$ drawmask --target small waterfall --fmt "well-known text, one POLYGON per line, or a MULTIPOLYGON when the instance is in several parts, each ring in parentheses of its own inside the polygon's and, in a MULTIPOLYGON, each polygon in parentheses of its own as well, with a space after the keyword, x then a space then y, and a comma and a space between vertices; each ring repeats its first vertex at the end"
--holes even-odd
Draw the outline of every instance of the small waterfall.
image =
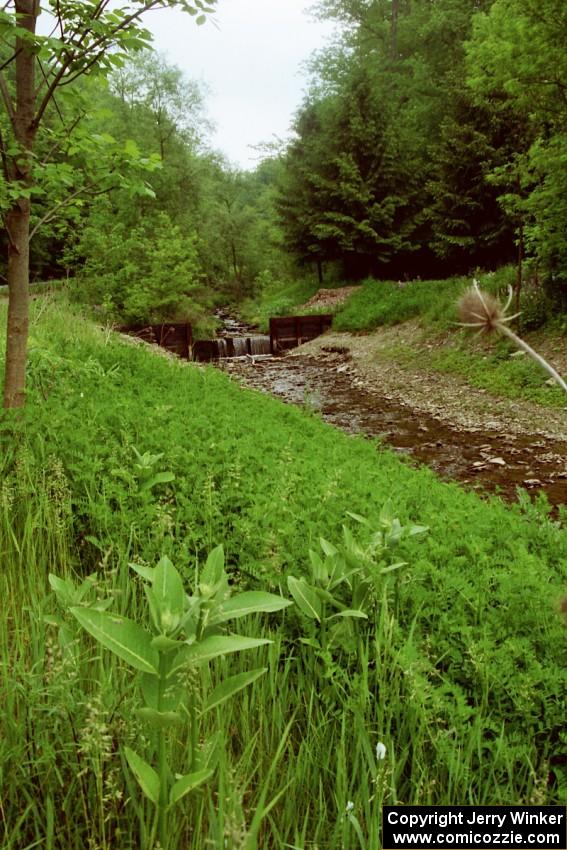
POLYGON ((251 356, 266 356, 271 354, 270 345, 270 335, 253 334, 254 329, 228 315, 224 310, 218 310, 215 315, 222 321, 223 327, 218 330, 216 338, 211 340, 198 340, 193 345, 193 360, 208 361, 227 358, 251 356))
POLYGON ((245 337, 234 337, 232 340, 234 347, 234 355, 235 357, 247 355, 249 352, 248 342, 249 338, 245 337))
POLYGON ((271 353, 270 344, 270 337, 265 335, 257 335, 248 338, 250 346, 250 353, 253 355, 266 355, 271 353))

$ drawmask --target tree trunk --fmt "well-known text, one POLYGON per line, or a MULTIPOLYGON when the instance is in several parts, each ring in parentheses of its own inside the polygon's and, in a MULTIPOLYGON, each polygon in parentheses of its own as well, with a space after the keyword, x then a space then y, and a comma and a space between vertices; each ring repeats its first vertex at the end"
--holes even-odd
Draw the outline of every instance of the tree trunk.
POLYGON ((240 277, 237 259, 235 244, 233 240, 231 240, 231 249, 232 261, 235 278, 238 281, 240 281, 240 277))
POLYGON ((8 214, 6 222, 10 241, 8 252, 8 275, 9 295, 4 392, 4 408, 21 408, 25 402, 25 388, 29 318, 29 237, 30 203, 27 199, 19 202, 8 214))
MULTIPOLYGON (((4 389, 4 408, 18 408, 24 406, 29 318, 29 257, 30 207, 29 190, 32 184, 31 159, 36 133, 35 116, 35 64, 36 58, 33 46, 29 41, 16 38, 16 103, 11 119, 13 130, 21 152, 14 159, 13 168, 9 176, 13 186, 21 188, 22 194, 13 204, 6 218, 9 245, 8 262, 8 276, 9 298, 4 389)), ((39 7, 37 0, 15 0, 19 26, 34 34, 39 7)))

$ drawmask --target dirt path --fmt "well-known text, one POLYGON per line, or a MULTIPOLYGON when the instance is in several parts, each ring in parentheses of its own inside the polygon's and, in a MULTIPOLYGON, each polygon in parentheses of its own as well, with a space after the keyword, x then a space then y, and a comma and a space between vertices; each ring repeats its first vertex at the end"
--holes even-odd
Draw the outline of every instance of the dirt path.
MULTIPOLYGON (((378 436, 398 451, 429 465, 441 476, 458 480, 466 486, 482 491, 497 492, 512 500, 517 498, 516 489, 519 485, 532 494, 543 490, 554 505, 567 504, 567 412, 550 410, 528 403, 495 398, 485 391, 472 388, 456 377, 400 366, 383 354, 391 347, 394 328, 365 336, 329 333, 291 352, 288 356, 259 361, 224 361, 223 368, 250 386, 272 394, 292 403, 306 405, 334 425, 348 432, 378 436)), ((401 331, 399 327, 394 330, 399 343, 401 331)))

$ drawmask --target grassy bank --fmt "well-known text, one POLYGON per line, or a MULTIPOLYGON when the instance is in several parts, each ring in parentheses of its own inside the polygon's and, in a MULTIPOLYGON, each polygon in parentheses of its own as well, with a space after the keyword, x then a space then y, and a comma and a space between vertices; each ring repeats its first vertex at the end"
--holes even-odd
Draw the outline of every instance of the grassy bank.
MULTIPOLYGON (((411 321, 419 322, 419 329, 412 333, 404 333, 405 341, 382 351, 383 356, 409 366, 461 376, 471 385, 485 389, 497 396, 529 400, 545 406, 560 408, 565 406, 565 395, 530 358, 520 355, 513 344, 496 335, 479 337, 458 328, 457 300, 471 283, 471 279, 462 277, 439 281, 415 281, 403 284, 370 280, 340 308, 333 322, 333 329, 341 331, 366 332, 411 321)), ((528 329, 536 320, 533 291, 528 290, 521 305, 525 331, 519 330, 537 351, 541 350, 560 371, 567 365, 567 339, 559 332, 560 322, 557 317, 547 328, 534 333, 528 329)), ((514 280, 512 268, 505 268, 494 274, 478 275, 484 289, 506 300, 506 286, 514 280)))
MULTIPOLYGON (((340 558, 367 577, 368 593, 355 599, 361 617, 309 618, 298 604, 280 613, 242 618, 237 632, 274 641, 270 645, 189 669, 185 693, 191 703, 225 676, 260 667, 267 672, 221 707, 203 714, 197 743, 184 723, 168 735, 168 757, 174 773, 184 773, 195 745, 211 767, 212 776, 173 810, 169 848, 378 848, 381 804, 565 803, 567 783, 555 761, 567 752, 564 719, 567 641, 556 607, 567 586, 567 533, 538 509, 510 508, 440 482, 426 469, 416 470, 373 442, 340 434, 310 414, 240 388, 219 372, 164 357, 94 327, 60 302, 35 302, 30 359, 30 404, 14 438, 3 420, 0 501, 1 598, 0 771, 3 791, 0 841, 2 848, 152 848, 153 805, 144 800, 123 754, 129 746, 153 764, 158 755, 156 736, 136 712, 140 693, 133 670, 91 639, 58 604, 48 582, 49 571, 77 583, 93 575, 84 597, 147 625, 141 582, 128 564, 150 567, 165 553, 177 566, 189 591, 210 550, 222 542, 232 586, 240 590, 264 590, 290 597, 287 576, 313 578, 313 570, 340 558), (403 535, 396 546, 397 520, 430 527, 427 534, 403 535), (370 526, 361 525, 351 514, 369 518, 370 526), (393 562, 406 565, 382 573, 393 562)), ((331 591, 350 609, 353 578, 331 591)))
MULTIPOLYGON (((460 296, 472 282, 472 276, 447 278, 443 280, 383 281, 368 279, 338 312, 334 322, 334 329, 342 331, 368 331, 384 325, 388 326, 419 318, 424 328, 432 332, 451 328, 459 320, 456 305, 460 296)), ((508 286, 514 284, 515 270, 511 267, 504 267, 496 272, 476 275, 482 288, 506 300, 508 286)))

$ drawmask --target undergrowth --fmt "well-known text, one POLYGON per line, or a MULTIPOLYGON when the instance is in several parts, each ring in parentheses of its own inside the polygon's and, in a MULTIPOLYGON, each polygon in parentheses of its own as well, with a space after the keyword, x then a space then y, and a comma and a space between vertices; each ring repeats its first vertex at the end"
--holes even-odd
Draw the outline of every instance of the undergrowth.
MULTIPOLYGON (((334 330, 355 331, 372 330, 380 326, 398 324, 418 317, 424 327, 434 330, 451 327, 458 319, 456 304, 459 297, 471 283, 470 277, 454 277, 443 280, 383 281, 372 279, 366 280, 360 290, 356 291, 338 311, 333 323, 334 330)), ((514 270, 510 267, 504 267, 497 272, 477 275, 484 289, 495 295, 514 282, 514 270)))
MULTIPOLYGON (((428 469, 415 469, 376 443, 338 433, 311 414, 242 389, 214 370, 160 356, 95 327, 58 301, 36 301, 32 326, 28 409, 19 425, 4 415, 1 425, 0 532, 2 617, 0 621, 0 781, 2 785, 0 844, 5 849, 151 848, 151 806, 141 798, 124 753, 131 749, 151 763, 157 746, 136 714, 137 678, 118 657, 99 651, 87 633, 72 631, 70 617, 61 624, 48 573, 79 582, 89 575, 93 602, 142 623, 146 615, 141 585, 130 580, 132 562, 143 572, 167 554, 189 587, 215 545, 224 544, 227 574, 235 591, 263 590, 289 597, 288 576, 313 583, 313 553, 333 546, 379 527, 386 502, 398 521, 429 526, 429 533, 399 539, 393 572, 379 552, 369 569, 377 584, 358 627, 340 647, 320 642, 297 604, 276 615, 244 618, 238 633, 272 641, 248 654, 215 659, 207 670, 196 666, 186 681, 191 694, 197 680, 208 687, 255 666, 267 672, 222 707, 204 715, 198 745, 210 755, 213 773, 171 816, 169 848, 378 848, 381 803, 430 804, 565 803, 567 784, 561 765, 567 751, 564 720, 567 644, 556 607, 567 586, 567 536, 559 520, 551 521, 544 507, 523 503, 510 507, 438 481, 428 469), (369 519, 363 530, 353 513, 369 519)), ((186 773, 190 743, 182 726, 172 736, 170 758, 174 775, 186 773)))

